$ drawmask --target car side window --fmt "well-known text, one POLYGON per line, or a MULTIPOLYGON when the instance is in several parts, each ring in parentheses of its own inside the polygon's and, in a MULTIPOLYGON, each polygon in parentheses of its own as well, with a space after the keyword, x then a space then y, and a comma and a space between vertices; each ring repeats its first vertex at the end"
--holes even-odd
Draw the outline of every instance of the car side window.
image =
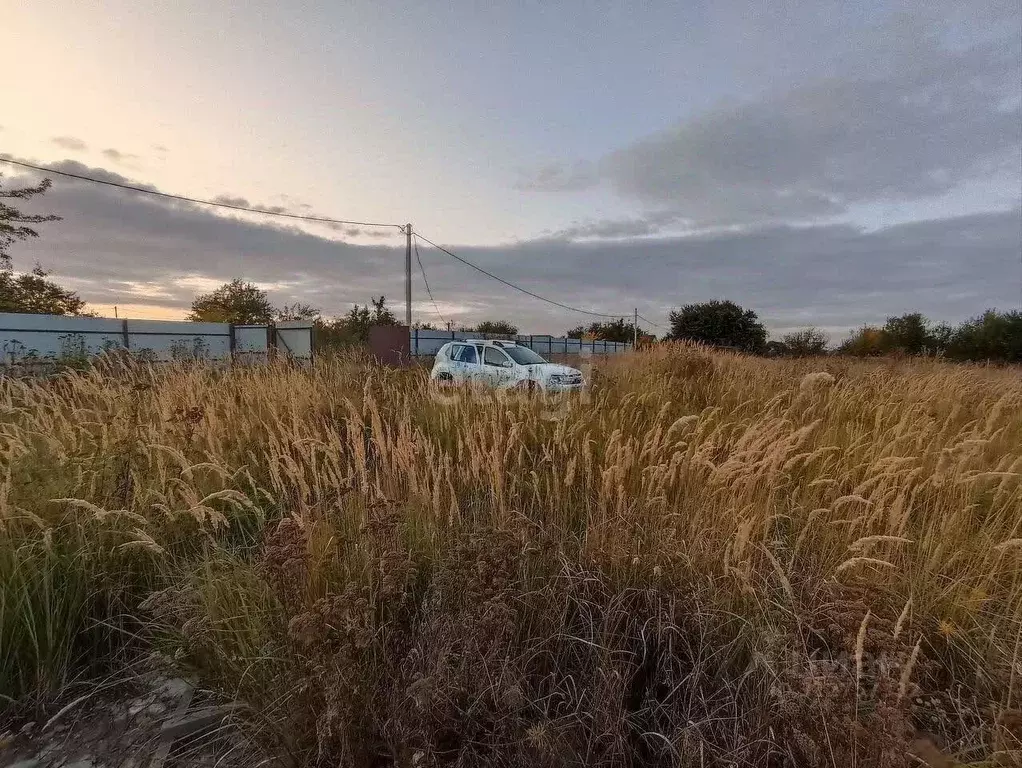
POLYGON ((458 350, 458 355, 456 359, 460 362, 472 364, 477 364, 477 357, 475 348, 468 345, 459 345, 458 350))
POLYGON ((495 347, 485 347, 484 352, 484 363, 487 365, 501 367, 510 367, 508 359, 506 355, 495 347))

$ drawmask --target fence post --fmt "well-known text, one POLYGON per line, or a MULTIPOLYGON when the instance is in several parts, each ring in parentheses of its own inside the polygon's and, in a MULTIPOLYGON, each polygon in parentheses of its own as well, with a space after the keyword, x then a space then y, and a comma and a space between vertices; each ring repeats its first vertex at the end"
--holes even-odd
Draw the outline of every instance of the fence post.
POLYGON ((122 326, 122 337, 125 351, 129 349, 129 343, 128 320, 124 319, 121 324, 122 326))
POLYGON ((229 354, 233 359, 236 349, 236 335, 235 326, 232 322, 228 327, 228 332, 229 354))

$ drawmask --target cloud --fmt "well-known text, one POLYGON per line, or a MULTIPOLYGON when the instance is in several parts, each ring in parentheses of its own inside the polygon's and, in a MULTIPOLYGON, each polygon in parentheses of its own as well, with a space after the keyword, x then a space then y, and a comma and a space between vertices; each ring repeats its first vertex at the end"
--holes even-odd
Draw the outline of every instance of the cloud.
POLYGON ((218 203, 224 205, 245 208, 250 208, 273 213, 283 213, 297 215, 294 211, 285 206, 277 205, 272 205, 264 203, 252 202, 247 197, 222 194, 213 198, 212 202, 218 203))
POLYGON ((554 161, 543 165, 531 173, 523 173, 521 178, 515 185, 515 189, 530 191, 546 191, 559 192, 583 190, 598 185, 600 178, 597 168, 593 164, 582 161, 576 161, 572 163, 554 161))
POLYGON ((682 221, 680 214, 672 211, 664 211, 641 217, 620 218, 577 222, 568 227, 548 233, 551 239, 573 240, 591 238, 601 238, 612 239, 648 236, 658 233, 665 227, 682 221))
POLYGON ((51 139, 52 143, 66 150, 78 152, 84 151, 88 149, 88 145, 80 139, 70 136, 59 136, 51 139))
MULTIPOLYGON (((629 316, 634 306, 648 319, 665 325, 668 309, 685 303, 727 297, 757 311, 775 333, 812 323, 839 335, 865 322, 882 322, 886 316, 917 310, 936 320, 958 321, 991 307, 1016 308, 1021 270, 1022 212, 1015 210, 923 221, 868 232, 847 224, 771 225, 669 237, 619 237, 615 240, 582 242, 551 238, 486 247, 450 245, 455 252, 503 278, 568 305, 629 316)), ((388 295, 400 315, 404 281, 404 238, 376 244, 344 243, 295 225, 220 215, 213 209, 56 177, 52 190, 24 206, 34 213, 57 213, 64 220, 40 226, 40 238, 18 244, 12 252, 17 267, 39 262, 88 300, 99 304, 146 304, 185 309, 197 292, 237 276, 271 287, 271 299, 280 304, 304 300, 335 316, 375 295, 388 295)), ((459 323, 491 317, 514 319, 525 331, 558 333, 586 319, 510 290, 422 243, 419 250, 436 300, 459 323)), ((66 160, 55 167, 105 179, 137 184, 115 173, 66 160)), ((413 276, 416 302, 426 297, 417 271, 413 276)), ((433 320, 429 312, 416 313, 417 320, 433 320)))
POLYGON ((166 153, 170 150, 164 145, 158 144, 154 144, 153 149, 161 153, 166 153))
POLYGON ((129 163, 139 157, 135 154, 125 153, 113 148, 107 148, 102 151, 102 155, 111 160, 118 163, 129 163))
POLYGON ((548 165, 518 186, 525 189, 567 191, 602 183, 622 197, 656 211, 674 211, 678 219, 701 225, 819 220, 841 216, 857 205, 926 199, 950 193, 969 181, 998 179, 1017 191, 1022 183, 1019 155, 1022 150, 1021 56, 1016 33, 961 49, 947 47, 913 22, 894 23, 838 63, 832 73, 756 99, 722 105, 616 149, 593 161, 548 165))

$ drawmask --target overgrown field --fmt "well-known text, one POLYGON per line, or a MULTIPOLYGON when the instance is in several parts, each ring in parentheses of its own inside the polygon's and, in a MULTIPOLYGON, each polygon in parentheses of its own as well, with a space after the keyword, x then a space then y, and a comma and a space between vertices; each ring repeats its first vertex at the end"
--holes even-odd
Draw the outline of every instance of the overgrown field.
POLYGON ((431 392, 423 372, 378 369, 358 361, 322 360, 313 371, 285 368, 100 368, 45 380, 0 382, 0 690, 13 708, 44 700, 78 677, 101 674, 152 650, 246 706, 253 734, 298 766, 910 766, 1013 763, 1022 737, 1022 386, 1018 371, 905 362, 769 361, 677 346, 607 361, 594 370, 589 399, 498 398, 488 393, 431 392))

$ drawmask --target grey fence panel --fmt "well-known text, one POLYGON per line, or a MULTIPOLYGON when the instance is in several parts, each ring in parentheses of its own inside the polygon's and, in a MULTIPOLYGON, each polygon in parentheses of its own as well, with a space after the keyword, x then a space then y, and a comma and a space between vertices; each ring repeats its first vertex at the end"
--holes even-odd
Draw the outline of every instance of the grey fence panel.
POLYGON ((126 346, 132 352, 159 360, 188 359, 222 359, 230 354, 231 325, 214 323, 195 323, 187 321, 165 321, 123 320, 123 324, 126 334, 126 346))
POLYGON ((124 348, 124 326, 120 320, 31 314, 0 313, 0 355, 2 364, 11 364, 25 360, 67 358, 94 355, 108 349, 124 348))
POLYGON ((278 348, 299 359, 311 359, 313 327, 306 321, 287 322, 274 326, 233 326, 229 324, 179 321, 126 320, 106 318, 89 318, 47 315, 0 313, 0 365, 15 365, 94 356, 109 350, 126 350, 142 358, 164 361, 178 359, 228 359, 235 351, 244 356, 266 359, 271 343, 276 339, 278 348))

